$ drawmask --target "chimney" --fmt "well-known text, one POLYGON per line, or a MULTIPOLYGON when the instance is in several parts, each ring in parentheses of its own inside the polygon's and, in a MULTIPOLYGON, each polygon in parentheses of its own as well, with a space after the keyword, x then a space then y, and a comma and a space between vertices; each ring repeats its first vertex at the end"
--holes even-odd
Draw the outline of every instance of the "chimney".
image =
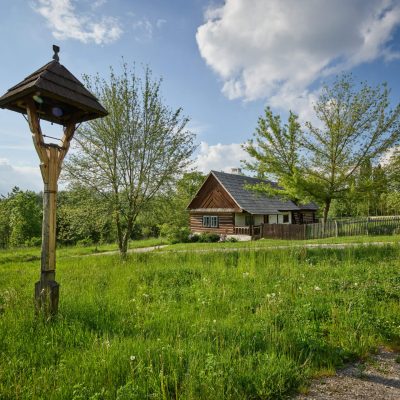
POLYGON ((234 174, 239 175, 243 175, 242 170, 241 168, 231 168, 231 173, 234 174))

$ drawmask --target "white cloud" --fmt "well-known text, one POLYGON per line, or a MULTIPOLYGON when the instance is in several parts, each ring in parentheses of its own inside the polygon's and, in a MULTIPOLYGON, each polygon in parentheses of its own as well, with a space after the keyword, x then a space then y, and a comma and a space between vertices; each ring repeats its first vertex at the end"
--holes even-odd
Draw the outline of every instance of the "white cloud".
POLYGON ((135 40, 140 41, 147 41, 152 39, 153 35, 153 26, 151 22, 146 18, 145 18, 138 20, 133 23, 133 28, 135 32, 135 40))
POLYGON ((219 143, 215 145, 210 145, 203 141, 200 145, 198 153, 193 165, 200 171, 207 174, 211 170, 222 170, 226 172, 230 172, 231 168, 236 168, 241 166, 241 160, 249 160, 249 155, 243 150, 242 145, 238 143, 224 144, 219 143))
POLYGON ((108 2, 106 1, 108 0, 94 0, 89 3, 91 3, 91 7, 92 9, 96 9, 101 7, 108 2))
MULTIPOLYGON (((46 19, 54 37, 59 40, 73 39, 78 40, 84 43, 88 43, 93 42, 97 44, 104 44, 114 42, 121 36, 122 32, 118 19, 108 16, 103 16, 99 18, 89 13, 84 14, 77 12, 72 0, 36 0, 32 8, 46 19)), ((103 2, 96 1, 98 8, 103 2)))
POLYGON ((33 190, 37 192, 41 190, 43 185, 39 167, 23 166, 12 166, 8 159, 0 159, 0 194, 6 195, 14 186, 18 186, 21 190, 33 190))
POLYGON ((395 153, 400 151, 400 146, 395 146, 390 148, 379 158, 378 163, 382 165, 382 166, 386 166, 390 163, 391 159, 391 157, 395 155, 395 153))
POLYGON ((306 111, 315 94, 310 89, 310 85, 329 75, 381 57, 387 60, 398 58, 399 54, 391 50, 389 46, 393 33, 400 23, 400 2, 396 0, 321 0, 317 1, 309 0, 226 0, 224 4, 207 10, 205 14, 205 23, 198 28, 196 37, 200 53, 207 63, 221 78, 223 84, 222 91, 229 99, 242 98, 246 100, 268 98, 273 105, 287 108, 288 106, 299 112, 295 107, 306 111))
POLYGON ((159 29, 161 29, 163 25, 167 23, 167 20, 163 19, 157 19, 156 23, 156 27, 159 29))
MULTIPOLYGON (((164 19, 157 19, 154 24, 148 19, 144 17, 135 21, 133 24, 133 29, 135 33, 135 40, 139 42, 143 42, 147 41, 152 40, 153 36, 155 30, 154 27, 160 30, 167 21, 164 19)), ((135 17, 135 13, 130 13, 130 17, 135 17)))

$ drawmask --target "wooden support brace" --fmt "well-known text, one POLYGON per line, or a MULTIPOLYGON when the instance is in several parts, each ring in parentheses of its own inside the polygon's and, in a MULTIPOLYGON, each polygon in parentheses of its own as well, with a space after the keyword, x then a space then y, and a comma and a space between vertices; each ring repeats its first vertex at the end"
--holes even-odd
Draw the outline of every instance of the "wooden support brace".
POLYGON ((59 294, 59 284, 55 281, 56 259, 56 202, 58 187, 58 179, 61 171, 62 163, 68 151, 76 126, 75 121, 72 121, 66 126, 62 140, 62 147, 50 144, 44 142, 39 119, 34 101, 27 100, 27 107, 28 121, 32 134, 33 142, 41 163, 40 168, 44 184, 43 201, 42 247, 41 258, 41 272, 40 279, 35 285, 35 300, 37 312, 42 311, 48 316, 57 315, 59 294))

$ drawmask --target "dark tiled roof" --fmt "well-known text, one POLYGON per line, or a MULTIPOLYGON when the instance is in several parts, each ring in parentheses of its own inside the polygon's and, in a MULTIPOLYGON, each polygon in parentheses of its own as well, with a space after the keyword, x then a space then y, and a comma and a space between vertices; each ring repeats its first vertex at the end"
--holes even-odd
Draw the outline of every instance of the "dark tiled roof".
POLYGON ((252 185, 260 183, 268 184, 277 187, 276 183, 242 175, 225 173, 226 172, 210 171, 234 199, 239 206, 244 210, 252 214, 276 214, 280 211, 315 210, 319 209, 315 204, 311 203, 306 205, 297 206, 294 202, 276 197, 269 196, 266 194, 253 191, 245 188, 246 185, 252 185))
MULTIPOLYGON (((88 91, 81 82, 62 65, 57 61, 53 60, 42 67, 27 77, 21 82, 9 89, 0 99, 0 107, 10 109, 17 112, 26 113, 25 107, 23 104, 23 100, 40 92, 40 97, 44 98, 44 107, 48 103, 52 106, 56 106, 58 102, 66 106, 68 113, 68 117, 73 113, 82 112, 79 117, 79 122, 88 120, 107 115, 107 111, 103 107, 98 101, 95 96, 88 91)), ((48 113, 41 113, 41 118, 54 122, 61 123, 63 122, 62 118, 57 118, 48 113)), ((40 114, 40 105, 38 109, 40 114)))

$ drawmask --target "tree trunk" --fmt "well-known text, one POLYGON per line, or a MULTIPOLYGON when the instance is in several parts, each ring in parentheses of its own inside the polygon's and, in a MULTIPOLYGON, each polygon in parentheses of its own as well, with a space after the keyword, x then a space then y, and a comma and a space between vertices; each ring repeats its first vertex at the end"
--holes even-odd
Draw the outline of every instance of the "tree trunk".
POLYGON ((120 212, 116 211, 115 216, 115 221, 117 230, 118 248, 120 252, 121 256, 124 252, 123 250, 124 246, 124 239, 123 230, 121 224, 119 213, 120 212))
POLYGON ((331 203, 331 199, 326 199, 325 202, 323 216, 323 222, 326 223, 327 221, 328 216, 330 208, 331 203))

